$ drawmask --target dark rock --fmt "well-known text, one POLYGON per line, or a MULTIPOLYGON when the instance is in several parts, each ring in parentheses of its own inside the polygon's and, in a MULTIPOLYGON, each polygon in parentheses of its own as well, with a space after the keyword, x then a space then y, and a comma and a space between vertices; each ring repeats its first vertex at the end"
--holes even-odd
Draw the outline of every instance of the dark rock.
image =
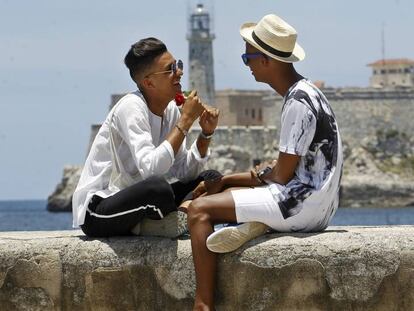
POLYGON ((79 180, 82 169, 82 166, 65 166, 64 168, 63 177, 61 181, 57 186, 54 192, 48 197, 47 210, 55 212, 64 212, 72 210, 72 196, 75 189, 79 180))

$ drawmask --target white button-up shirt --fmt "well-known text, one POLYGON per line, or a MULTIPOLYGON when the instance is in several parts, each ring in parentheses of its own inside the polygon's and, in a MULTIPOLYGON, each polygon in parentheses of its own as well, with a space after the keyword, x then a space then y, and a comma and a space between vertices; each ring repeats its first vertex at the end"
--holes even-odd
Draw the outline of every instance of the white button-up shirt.
POLYGON ((102 125, 95 138, 86 161, 78 184, 72 198, 73 220, 73 226, 77 227, 83 224, 87 207, 93 195, 97 195, 105 198, 139 181, 155 175, 167 175, 183 180, 196 178, 201 171, 210 153, 210 149, 203 159, 200 154, 195 141, 187 151, 185 138, 176 156, 171 145, 166 138, 180 118, 180 112, 174 101, 169 103, 162 117, 153 114, 149 109, 142 94, 138 91, 126 95, 114 106, 102 125))

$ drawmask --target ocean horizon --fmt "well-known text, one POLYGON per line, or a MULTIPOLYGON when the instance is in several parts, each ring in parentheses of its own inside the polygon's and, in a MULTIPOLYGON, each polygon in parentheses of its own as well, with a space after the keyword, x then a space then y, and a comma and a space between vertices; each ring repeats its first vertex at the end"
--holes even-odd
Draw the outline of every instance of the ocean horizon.
MULTIPOLYGON (((69 212, 50 212, 46 210, 47 200, 0 200, 0 232, 11 231, 42 231, 65 230, 72 230, 72 214, 69 212)), ((414 225, 414 207, 388 208, 348 208, 340 207, 336 213, 330 225, 333 226, 352 226, 405 225, 414 225)))

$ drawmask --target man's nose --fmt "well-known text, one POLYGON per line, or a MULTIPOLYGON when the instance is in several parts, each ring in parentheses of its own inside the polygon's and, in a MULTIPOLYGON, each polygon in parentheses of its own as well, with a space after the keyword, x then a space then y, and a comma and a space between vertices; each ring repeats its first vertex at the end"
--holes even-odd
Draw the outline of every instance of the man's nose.
POLYGON ((184 74, 183 69, 177 68, 176 73, 176 75, 180 76, 180 77, 184 74))

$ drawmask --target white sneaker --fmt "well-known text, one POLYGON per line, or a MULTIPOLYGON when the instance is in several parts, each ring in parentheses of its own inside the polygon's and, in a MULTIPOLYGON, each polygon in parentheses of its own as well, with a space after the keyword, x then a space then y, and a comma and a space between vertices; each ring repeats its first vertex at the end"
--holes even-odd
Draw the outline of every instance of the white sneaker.
POLYGON ((225 253, 233 251, 237 249, 244 244, 249 241, 261 235, 265 234, 269 227, 263 223, 257 222, 249 222, 236 226, 230 227, 226 227, 216 231, 210 235, 207 239, 206 244, 208 249, 213 252, 218 253, 225 253))
POLYGON ((187 232, 188 231, 187 222, 187 215, 180 211, 172 212, 163 218, 159 220, 154 220, 147 218, 145 218, 130 231, 134 234, 144 236, 159 236, 164 237, 175 238, 187 232))

